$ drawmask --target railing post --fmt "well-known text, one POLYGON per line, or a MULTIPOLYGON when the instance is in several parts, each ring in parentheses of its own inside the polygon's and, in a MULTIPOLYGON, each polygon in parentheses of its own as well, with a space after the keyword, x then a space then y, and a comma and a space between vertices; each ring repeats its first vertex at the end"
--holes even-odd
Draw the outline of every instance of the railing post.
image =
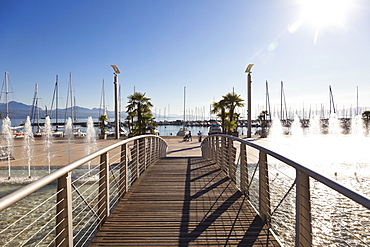
POLYGON ((296 239, 295 246, 312 246, 312 235, 311 214, 310 191, 309 179, 308 175, 302 172, 297 170, 296 175, 296 239))
POLYGON ((269 182, 268 169, 267 158, 267 154, 262 151, 260 151, 259 156, 259 209, 260 215, 262 219, 265 223, 269 225, 270 223, 270 214, 271 216, 270 207, 270 201, 269 182))
POLYGON ((148 143, 147 138, 146 138, 142 141, 144 142, 144 146, 143 150, 144 154, 143 152, 144 158, 144 165, 146 171, 148 165, 147 164, 147 154, 149 150, 147 149, 148 143))
POLYGON ((158 138, 153 138, 155 137, 151 138, 151 164, 153 164, 155 160, 155 154, 156 150, 155 145, 156 142, 154 141, 158 138))
POLYGON ((128 161, 127 144, 123 144, 121 147, 121 156, 120 175, 120 187, 119 191, 120 195, 120 198, 122 198, 128 190, 128 161))
POLYGON ((159 158, 167 157, 166 156, 166 146, 164 142, 160 140, 157 141, 160 142, 161 150, 160 154, 161 154, 159 158))
POLYGON ((211 158, 214 162, 215 160, 215 138, 216 137, 212 136, 208 139, 208 155, 209 157, 207 158, 211 158))
POLYGON ((249 197, 249 190, 247 190, 248 182, 248 176, 247 159, 246 144, 244 143, 240 143, 240 185, 241 191, 248 199, 249 197))
POLYGON ((108 157, 108 153, 105 153, 100 156, 100 166, 99 187, 98 208, 98 213, 99 217, 101 217, 100 225, 101 227, 106 220, 110 213, 109 206, 110 206, 109 199, 109 168, 108 157))
POLYGON ((215 145, 216 150, 215 148, 216 160, 216 164, 220 166, 221 166, 220 161, 220 149, 219 151, 220 147, 219 138, 217 135, 215 142, 216 147, 215 145))
POLYGON ((140 160, 140 142, 139 140, 135 140, 134 144, 136 152, 136 158, 135 162, 136 166, 136 178, 137 180, 140 176, 140 170, 139 168, 140 164, 139 166, 140 160))
POLYGON ((221 170, 225 171, 226 161, 226 156, 225 152, 226 148, 226 137, 221 137, 221 170))
POLYGON ((232 181, 236 182, 235 177, 235 172, 234 170, 235 166, 234 159, 233 144, 233 139, 230 138, 228 141, 229 142, 228 153, 229 172, 229 176, 232 181))
POLYGON ((60 191, 57 195, 56 212, 57 210, 56 223, 56 235, 55 246, 73 246, 73 234, 72 203, 72 195, 71 176, 70 172, 64 175, 57 180, 57 191, 60 191))
POLYGON ((149 167, 152 163, 152 159, 153 161, 152 157, 153 143, 153 138, 151 137, 150 136, 147 140, 148 151, 147 152, 148 165, 149 167))

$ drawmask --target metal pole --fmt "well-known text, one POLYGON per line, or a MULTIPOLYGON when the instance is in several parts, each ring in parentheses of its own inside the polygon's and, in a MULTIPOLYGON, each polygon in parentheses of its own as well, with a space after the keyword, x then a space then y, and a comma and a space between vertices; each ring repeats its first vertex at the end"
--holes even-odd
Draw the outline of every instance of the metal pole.
POLYGON ((116 139, 120 139, 120 134, 119 127, 120 129, 119 122, 119 107, 118 90, 118 77, 117 73, 114 73, 114 85, 115 103, 115 135, 116 139))
POLYGON ((247 138, 250 138, 251 136, 251 128, 252 124, 251 119, 251 82, 252 84, 251 77, 251 72, 249 72, 247 76, 248 92, 248 123, 247 138))

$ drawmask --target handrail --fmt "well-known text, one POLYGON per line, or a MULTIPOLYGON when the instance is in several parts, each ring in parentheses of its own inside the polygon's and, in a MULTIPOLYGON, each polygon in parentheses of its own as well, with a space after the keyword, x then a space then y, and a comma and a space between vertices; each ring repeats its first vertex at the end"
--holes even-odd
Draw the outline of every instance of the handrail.
POLYGON ((261 151, 293 167, 298 170, 303 172, 307 174, 311 177, 346 196, 347 197, 360 204, 370 210, 370 200, 367 198, 353 191, 322 175, 292 160, 274 152, 266 148, 246 140, 245 140, 231 136, 220 134, 215 135, 216 136, 225 137, 244 143, 261 151))
MULTIPOLYGON (((295 246, 312 246, 313 241, 311 207, 311 196, 310 182, 309 177, 330 188, 362 206, 366 209, 370 209, 370 200, 363 196, 316 172, 300 164, 273 151, 252 142, 232 136, 220 134, 215 134, 204 139, 202 143, 202 156, 214 160, 238 186, 243 193, 250 199, 250 192, 257 190, 258 201, 251 201, 252 204, 257 202, 258 206, 256 209, 265 223, 272 228, 272 217, 276 210, 287 197, 294 185, 296 190, 295 202, 296 206, 295 213, 295 246), (270 198, 272 194, 269 176, 268 156, 273 158, 295 169, 296 173, 296 177, 292 185, 287 184, 285 190, 287 191, 285 195, 280 195, 282 199, 270 198), (246 145, 260 152, 256 157, 257 161, 251 164, 247 163, 249 155, 246 150, 246 145), (253 169, 252 178, 248 178, 248 166, 253 169), (234 141, 240 144, 239 149, 239 157, 236 157, 238 147, 234 145, 234 141), (255 179, 258 186, 251 187, 252 179, 255 179), (272 199, 274 199, 275 209, 271 210, 272 199), (256 178, 254 178, 257 167, 259 171, 256 178)), ((354 233, 353 235, 362 244, 362 240, 357 238, 354 233)), ((277 189, 273 188, 276 194, 277 189)))
POLYGON ((0 214, 2 219, 0 231, 0 246, 29 245, 84 246, 90 242, 92 237, 102 225, 126 192, 130 189, 132 185, 147 168, 159 159, 166 156, 168 145, 165 140, 158 136, 152 135, 142 135, 117 142, 71 163, 44 177, 0 199, 0 214), (42 193, 37 194, 36 202, 45 198, 43 203, 49 213, 46 218, 38 216, 46 212, 36 205, 32 210, 30 200, 34 200, 33 194, 44 188, 42 193), (23 212, 25 206, 33 215, 24 216, 19 218, 12 213, 19 210, 23 212), (48 189, 50 184, 57 189, 48 189), (37 230, 30 230, 35 226, 37 230), (38 232, 43 232, 42 237, 38 232), (46 189, 47 194, 43 195, 46 189), (89 164, 94 161, 94 165, 89 164), (51 184, 56 181, 56 185, 51 184), (38 208, 41 212, 37 213, 38 208))
MULTIPOLYGON (((32 183, 27 185, 12 193, 0 199, 0 212, 8 207, 43 187, 54 181, 59 178, 63 175, 77 168, 107 152, 113 149, 123 145, 130 142, 147 137, 153 136, 151 135, 143 135, 134 137, 121 141, 99 150, 93 153, 73 162, 66 166, 61 168, 54 172, 32 183)), ((161 139, 165 142, 161 137, 156 137, 161 139)))

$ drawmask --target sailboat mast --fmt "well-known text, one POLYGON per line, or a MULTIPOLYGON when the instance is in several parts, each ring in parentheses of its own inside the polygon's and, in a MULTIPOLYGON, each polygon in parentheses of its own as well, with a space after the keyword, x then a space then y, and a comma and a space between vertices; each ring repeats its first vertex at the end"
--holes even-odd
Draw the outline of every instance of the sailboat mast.
POLYGON ((56 82, 55 86, 56 98, 56 130, 58 130, 58 75, 56 75, 56 82))
POLYGON ((332 111, 332 105, 333 107, 333 113, 337 113, 336 112, 334 101, 333 95, 331 87, 331 85, 329 85, 329 92, 330 96, 329 94, 330 100, 330 115, 332 111))
POLYGON ((281 100, 280 115, 281 115, 280 119, 283 120, 283 81, 281 81, 281 100))
POLYGON ((6 97, 6 116, 7 118, 9 113, 8 102, 9 102, 8 97, 9 92, 8 89, 8 72, 5 72, 5 79, 6 85, 5 83, 6 89, 6 93, 5 91, 6 97))
POLYGON ((37 132, 40 132, 40 122, 39 124, 40 114, 38 104, 38 83, 36 83, 35 90, 36 90, 35 95, 36 93, 36 107, 35 105, 36 109, 37 127, 37 132))
POLYGON ((70 104, 71 110, 71 114, 72 126, 74 121, 72 121, 76 118, 74 118, 73 105, 73 101, 72 86, 72 75, 70 72, 69 81, 70 97, 70 102, 71 106, 70 104))
POLYGON ((39 120, 40 116, 38 105, 38 83, 36 83, 32 107, 31 116, 32 123, 36 123, 37 127, 37 131, 35 132, 40 132, 39 120))
POLYGON ((52 119, 53 112, 54 100, 56 104, 56 110, 55 108, 56 116, 55 124, 56 126, 56 130, 58 130, 58 75, 56 75, 56 81, 55 83, 53 96, 51 106, 50 113, 51 111, 51 117, 52 119))
POLYGON ((100 105, 99 114, 99 118, 102 115, 106 115, 105 110, 106 110, 105 107, 105 90, 104 79, 103 79, 102 83, 101 98, 100 105), (103 109, 103 114, 101 114, 101 109, 103 109))
POLYGON ((356 103, 357 101, 356 115, 359 115, 359 111, 358 100, 358 85, 356 88, 357 94, 356 103))
POLYGON ((186 98, 186 85, 184 88, 184 117, 183 115, 184 123, 185 126, 185 121, 186 109, 185 111, 186 107, 185 105, 186 101, 185 102, 186 98))
POLYGON ((266 79, 266 111, 269 116, 269 120, 271 121, 271 111, 270 106, 269 95, 268 86, 268 82, 266 79))

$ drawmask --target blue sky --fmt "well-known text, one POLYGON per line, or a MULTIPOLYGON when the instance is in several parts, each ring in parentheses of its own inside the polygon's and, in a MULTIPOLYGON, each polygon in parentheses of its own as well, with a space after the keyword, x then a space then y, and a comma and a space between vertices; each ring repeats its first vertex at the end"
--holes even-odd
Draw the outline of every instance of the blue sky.
MULTIPOLYGON (((73 87, 77 105, 90 108, 100 106, 102 81, 105 80, 106 100, 108 109, 113 111, 113 71, 110 65, 115 63, 121 71, 119 79, 124 107, 128 95, 134 91, 143 92, 152 99, 154 111, 173 114, 183 115, 183 90, 186 85, 186 108, 195 113, 195 109, 205 109, 207 117, 210 104, 233 90, 246 100, 246 77, 244 70, 249 63, 255 64, 252 70, 253 114, 262 110, 265 103, 265 81, 269 83, 271 110, 280 109, 280 81, 283 81, 288 109, 320 109, 322 105, 329 109, 329 84, 332 88, 335 102, 338 109, 356 107, 356 87, 359 87, 359 105, 370 108, 370 2, 365 0, 339 1, 349 2, 340 21, 329 23, 317 23, 314 16, 304 16, 302 0, 270 0, 258 1, 236 0, 225 1, 217 0, 119 0, 59 1, 1 0, 0 5, 0 73, 8 72, 11 89, 10 99, 32 105, 35 83, 39 84, 40 106, 51 105, 56 73, 59 77, 59 105, 65 105, 70 73, 73 77, 73 87)), ((331 16, 337 10, 335 5, 329 10, 324 10, 325 16, 331 16)))

